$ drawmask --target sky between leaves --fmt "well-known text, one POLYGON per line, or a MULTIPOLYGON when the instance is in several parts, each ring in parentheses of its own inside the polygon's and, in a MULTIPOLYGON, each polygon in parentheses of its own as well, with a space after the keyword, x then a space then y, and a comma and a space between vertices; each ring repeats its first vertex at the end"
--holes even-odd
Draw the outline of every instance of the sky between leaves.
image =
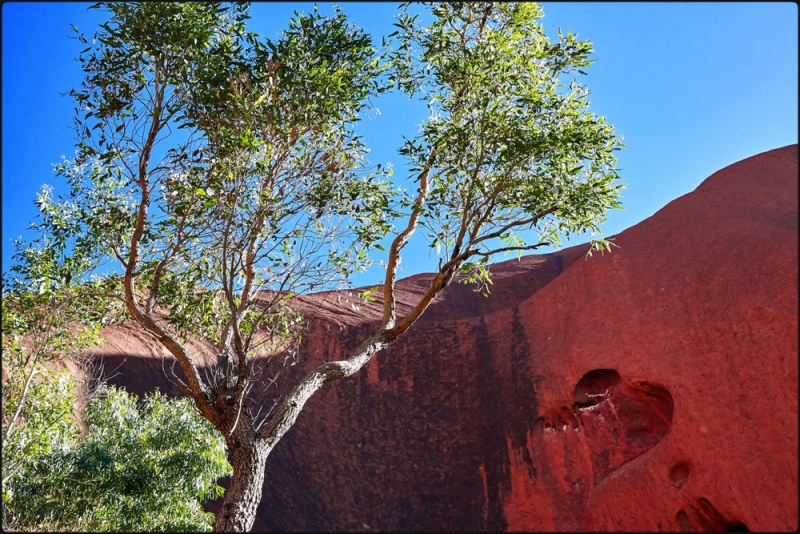
MULTIPOLYGON (((544 2, 543 26, 553 40, 559 26, 593 42, 595 64, 588 69, 591 109, 608 120, 624 138, 626 148, 619 152, 619 165, 626 188, 623 192, 624 211, 613 211, 603 227, 603 237, 610 237, 652 215, 670 201, 689 192, 715 171, 752 155, 798 142, 798 5, 790 2, 658 3, 544 2)), ((72 38, 71 23, 90 37, 106 15, 98 10, 87 10, 89 3, 16 2, 2 5, 2 271, 10 269, 13 250, 11 238, 30 236, 26 228, 37 212, 32 200, 44 182, 54 186, 57 193, 66 189, 52 173, 52 164, 74 154, 74 133, 69 129, 73 114, 72 100, 59 95, 80 84, 81 71, 76 59, 82 45, 72 38)), ((412 137, 427 114, 426 103, 396 93, 382 96, 374 102, 381 113, 368 112, 360 123, 372 163, 393 164, 398 182, 409 177, 397 152, 404 135, 412 137)), ((352 21, 373 35, 375 44, 393 31, 398 4, 382 2, 340 3, 352 21)), ((295 11, 312 11, 313 2, 255 2, 251 9, 250 30, 274 39, 295 11)), ((403 255, 400 278, 437 268, 424 239, 412 239, 403 255)), ((353 279, 357 286, 382 282, 383 270, 377 266, 353 279)), ((330 4, 319 3, 320 13, 332 15, 330 4)), ((501 255, 492 262, 515 258, 501 255)), ((581 243, 575 239, 564 246, 581 243)))

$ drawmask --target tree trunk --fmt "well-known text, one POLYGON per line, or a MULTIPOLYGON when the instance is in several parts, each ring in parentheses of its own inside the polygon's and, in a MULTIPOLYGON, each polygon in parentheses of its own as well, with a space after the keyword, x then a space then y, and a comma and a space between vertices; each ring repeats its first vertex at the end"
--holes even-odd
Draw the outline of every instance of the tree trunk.
POLYGON ((234 444, 228 443, 229 451, 232 457, 233 469, 230 486, 225 493, 222 506, 216 517, 214 528, 214 532, 247 532, 252 529, 257 509, 262 497, 262 488, 264 479, 265 463, 270 450, 264 440, 256 439, 246 443, 234 444))

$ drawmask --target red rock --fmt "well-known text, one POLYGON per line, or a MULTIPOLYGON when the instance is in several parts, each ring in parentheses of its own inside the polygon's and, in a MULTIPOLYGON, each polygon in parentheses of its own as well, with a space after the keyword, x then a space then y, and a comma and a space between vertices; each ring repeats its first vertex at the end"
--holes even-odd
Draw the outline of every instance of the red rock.
MULTIPOLYGON (((354 377, 332 384, 311 399, 295 425, 268 459, 266 483, 255 529, 290 530, 577 530, 591 531, 794 530, 798 529, 797 144, 747 158, 712 175, 694 191, 670 203, 652 217, 616 236, 614 252, 584 260, 586 245, 496 264, 489 299, 473 292, 470 286, 452 285, 411 330, 354 377)), ((379 302, 354 313, 327 293, 310 297, 317 310, 296 374, 319 361, 341 358, 373 329, 379 302)), ((117 381, 140 393, 164 382, 158 348, 147 339, 130 344, 120 332, 105 351, 107 371, 128 355, 117 381)), ((401 305, 410 306, 432 275, 416 275, 398 283, 401 305)))

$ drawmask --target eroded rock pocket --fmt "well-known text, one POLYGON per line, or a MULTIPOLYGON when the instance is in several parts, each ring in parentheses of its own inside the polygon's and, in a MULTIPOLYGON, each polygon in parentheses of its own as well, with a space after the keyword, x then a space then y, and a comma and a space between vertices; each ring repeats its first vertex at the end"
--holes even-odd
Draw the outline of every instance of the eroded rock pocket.
POLYGON ((595 482, 599 482, 624 464, 639 456, 660 442, 670 430, 674 408, 672 396, 665 388, 644 382, 630 383, 622 379, 617 371, 609 369, 597 369, 589 372, 576 384, 573 411, 585 436, 586 442, 589 447, 595 482))
POLYGON ((579 503, 592 488, 626 463, 645 453, 660 442, 670 432, 674 407, 672 395, 666 388, 645 382, 632 383, 624 379, 615 369, 596 369, 585 374, 576 385, 572 406, 563 406, 549 410, 534 423, 532 435, 533 455, 539 473, 546 483, 562 488, 569 497, 579 503))

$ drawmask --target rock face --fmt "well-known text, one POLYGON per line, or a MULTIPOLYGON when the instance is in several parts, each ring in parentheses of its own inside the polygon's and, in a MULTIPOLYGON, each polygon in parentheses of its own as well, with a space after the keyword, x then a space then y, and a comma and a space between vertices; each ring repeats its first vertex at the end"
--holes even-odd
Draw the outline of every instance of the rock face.
MULTIPOLYGON (((329 385, 309 401, 297 423, 268 459, 264 494, 255 528, 272 530, 691 531, 782 531, 798 529, 798 201, 797 144, 751 157, 715 173, 692 192, 672 202, 650 218, 616 236, 614 252, 585 260, 585 245, 496 264, 489 299, 473 292, 471 286, 452 285, 405 336, 379 355, 354 377, 329 385)), ((324 294, 312 297, 318 311, 298 368, 343 357, 376 327, 377 306, 364 307, 358 315, 324 294)), ((155 347, 146 339, 131 341, 120 331, 105 349, 107 372, 127 357, 115 380, 140 393, 165 382, 155 347)), ((428 283, 430 275, 417 275, 398 283, 401 304, 409 305, 428 283)))

